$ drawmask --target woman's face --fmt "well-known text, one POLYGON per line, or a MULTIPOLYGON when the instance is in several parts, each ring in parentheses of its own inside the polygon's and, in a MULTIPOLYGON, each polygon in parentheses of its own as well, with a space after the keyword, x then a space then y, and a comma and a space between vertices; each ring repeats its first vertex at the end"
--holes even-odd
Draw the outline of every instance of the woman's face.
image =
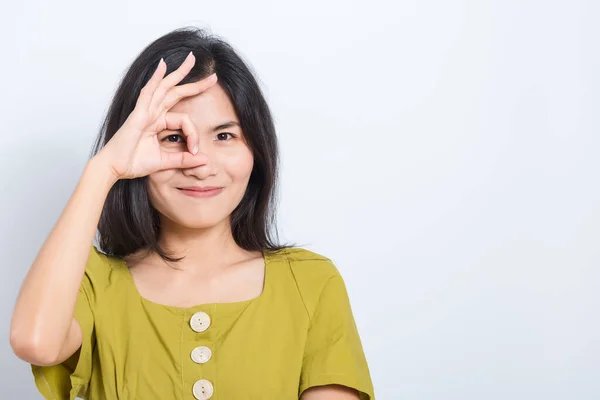
MULTIPOLYGON (((164 170, 149 174, 148 187, 151 202, 161 215, 161 226, 174 224, 194 229, 212 227, 227 219, 240 202, 245 193, 253 167, 253 156, 247 144, 232 104, 223 89, 217 84, 201 94, 181 100, 169 111, 188 114, 198 134, 198 151, 208 156, 206 162, 193 168, 164 170), (210 197, 194 197, 179 189, 185 187, 206 187, 208 186, 223 188, 218 194, 210 197), (221 126, 231 122, 235 124, 225 127, 221 126)), ((164 130, 157 135, 162 151, 178 152, 187 151, 184 137, 180 131, 164 130)))

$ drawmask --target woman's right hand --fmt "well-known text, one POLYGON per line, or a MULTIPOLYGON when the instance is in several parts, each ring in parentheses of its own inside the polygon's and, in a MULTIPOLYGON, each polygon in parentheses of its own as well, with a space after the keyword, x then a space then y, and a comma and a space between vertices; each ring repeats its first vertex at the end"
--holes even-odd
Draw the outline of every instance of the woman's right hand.
POLYGON ((180 67, 163 79, 166 69, 166 63, 161 59, 152 77, 142 89, 134 109, 120 128, 96 156, 107 164, 117 179, 131 179, 148 175, 159 170, 175 168, 190 168, 206 162, 206 155, 197 153, 198 136, 188 114, 168 112, 181 99, 198 94, 212 87, 218 81, 215 73, 197 82, 176 86, 190 72, 196 60, 191 51, 180 67), (162 151, 157 134, 166 129, 182 131, 185 136, 189 152, 162 151))

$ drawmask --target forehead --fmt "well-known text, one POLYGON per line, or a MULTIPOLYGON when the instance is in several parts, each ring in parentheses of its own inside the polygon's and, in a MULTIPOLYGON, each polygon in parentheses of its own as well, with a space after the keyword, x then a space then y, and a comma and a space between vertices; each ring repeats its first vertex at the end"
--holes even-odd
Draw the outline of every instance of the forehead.
POLYGON ((171 108, 171 112, 187 113, 195 124, 203 126, 221 122, 225 119, 229 120, 238 121, 233 105, 226 93, 218 83, 207 90, 197 95, 185 98, 179 101, 176 105, 171 108))

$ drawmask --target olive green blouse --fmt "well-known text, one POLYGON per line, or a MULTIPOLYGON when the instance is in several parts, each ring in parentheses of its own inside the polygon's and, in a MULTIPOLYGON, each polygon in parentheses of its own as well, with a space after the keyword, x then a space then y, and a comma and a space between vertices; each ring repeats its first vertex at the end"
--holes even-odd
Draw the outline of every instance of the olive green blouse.
POLYGON ((185 308, 159 304, 144 298, 139 294, 126 264, 122 259, 105 255, 92 246, 76 305, 75 317, 82 329, 83 341, 81 348, 65 362, 54 366, 31 366, 37 388, 46 399, 74 399, 78 397, 93 400, 118 399, 205 400, 297 399, 304 390, 314 386, 338 384, 358 389, 361 400, 374 398, 373 385, 344 282, 334 263, 326 257, 302 248, 296 248, 264 253, 265 275, 263 291, 257 298, 240 302, 203 304, 185 308))

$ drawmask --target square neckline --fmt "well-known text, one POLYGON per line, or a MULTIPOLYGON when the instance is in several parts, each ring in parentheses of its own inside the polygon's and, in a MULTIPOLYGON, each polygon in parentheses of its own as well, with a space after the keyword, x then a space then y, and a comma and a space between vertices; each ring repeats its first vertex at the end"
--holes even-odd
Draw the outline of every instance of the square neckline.
POLYGON ((165 304, 150 300, 140 294, 126 261, 122 258, 116 258, 118 267, 123 268, 127 283, 134 294, 142 303, 152 306, 187 314, 206 309, 229 307, 233 308, 251 304, 262 299, 269 290, 270 286, 270 265, 272 261, 271 256, 267 251, 261 251, 264 264, 264 270, 263 287, 261 293, 253 298, 241 301, 227 302, 218 302, 202 303, 185 307, 165 304))

